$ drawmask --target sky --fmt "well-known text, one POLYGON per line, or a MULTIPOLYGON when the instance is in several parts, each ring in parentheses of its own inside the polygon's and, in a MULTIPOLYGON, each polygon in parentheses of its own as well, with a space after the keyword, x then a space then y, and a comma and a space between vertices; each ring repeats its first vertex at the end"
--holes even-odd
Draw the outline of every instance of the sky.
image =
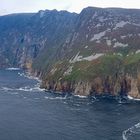
POLYGON ((89 6, 100 7, 113 7, 130 8, 135 8, 140 9, 140 0, 0 0, 0 15, 4 15, 12 13, 16 13, 31 12, 37 12, 40 10, 50 9, 50 10, 54 9, 61 10, 67 10, 67 11, 80 13, 80 11, 84 8, 89 6))

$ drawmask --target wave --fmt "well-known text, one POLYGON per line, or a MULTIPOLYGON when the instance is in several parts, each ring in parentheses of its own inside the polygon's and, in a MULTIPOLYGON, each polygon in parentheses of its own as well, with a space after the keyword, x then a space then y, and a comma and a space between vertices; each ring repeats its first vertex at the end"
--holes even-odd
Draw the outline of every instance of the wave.
POLYGON ((22 73, 18 72, 18 75, 22 77, 29 78, 27 79, 37 80, 35 81, 41 82, 41 80, 37 77, 32 76, 28 73, 22 73))
POLYGON ((44 91, 44 89, 42 89, 38 86, 40 85, 38 84, 33 87, 28 86, 17 88, 16 88, 2 87, 1 90, 6 91, 19 91, 32 92, 44 91))
POLYGON ((61 97, 50 97, 46 96, 43 98, 51 100, 63 100, 67 99, 67 96, 61 97))
POLYGON ((6 68, 6 70, 15 71, 20 70, 20 68, 16 68, 12 67, 10 68, 6 68))
POLYGON ((44 91, 44 89, 41 89, 38 85, 38 83, 36 86, 32 87, 27 87, 29 86, 22 87, 18 89, 15 89, 19 91, 32 92, 44 91))
POLYGON ((74 94, 75 97, 84 98, 89 98, 87 96, 75 95, 74 94))
POLYGON ((140 101, 140 99, 134 98, 129 95, 127 96, 129 100, 140 101))
POLYGON ((18 72, 18 75, 22 77, 24 76, 24 73, 22 73, 18 72))
POLYGON ((41 80, 37 77, 32 76, 28 73, 24 73, 23 71, 23 73, 19 72, 18 73, 19 76, 27 78, 32 80, 36 80, 38 82, 36 86, 35 84, 35 87, 32 88, 27 86, 28 87, 22 87, 18 90, 25 91, 35 91, 33 90, 38 91, 45 91, 45 89, 44 88, 40 88, 40 86, 41 80))
POLYGON ((0 90, 9 91, 13 91, 13 89, 11 88, 6 87, 2 87, 0 90))
MULTIPOLYGON (((39 78, 31 76, 27 73, 22 72, 18 72, 18 74, 19 76, 34 80, 38 81, 39 82, 35 85, 22 87, 17 88, 13 87, 1 87, 0 90, 7 91, 17 91, 32 92, 45 91, 45 89, 40 88, 40 86, 41 80, 40 82, 39 78)), ((18 70, 18 68, 9 68, 6 70, 18 70)))
POLYGON ((124 131, 123 130, 122 136, 123 140, 129 140, 130 137, 134 137, 131 135, 139 134, 140 136, 140 122, 135 125, 124 131))

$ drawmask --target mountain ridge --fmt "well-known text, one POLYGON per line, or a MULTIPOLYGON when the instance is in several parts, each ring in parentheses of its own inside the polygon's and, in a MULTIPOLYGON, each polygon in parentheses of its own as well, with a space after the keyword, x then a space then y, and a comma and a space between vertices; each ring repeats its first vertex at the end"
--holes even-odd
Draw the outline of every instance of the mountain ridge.
POLYGON ((1 60, 0 66, 3 67, 12 66, 25 68, 29 69, 32 74, 41 78, 43 87, 49 90, 53 90, 57 92, 71 92, 78 95, 103 94, 107 93, 111 95, 130 95, 136 98, 140 98, 140 10, 136 9, 106 8, 89 7, 82 10, 80 14, 70 13, 66 11, 48 10, 42 11, 42 10, 35 14, 16 15, 0 17, 0 56, 1 60))

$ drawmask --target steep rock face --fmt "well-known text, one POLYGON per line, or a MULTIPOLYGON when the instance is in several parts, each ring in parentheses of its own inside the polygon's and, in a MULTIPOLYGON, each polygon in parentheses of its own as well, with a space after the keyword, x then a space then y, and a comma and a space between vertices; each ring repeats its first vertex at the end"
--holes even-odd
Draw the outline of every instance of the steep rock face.
POLYGON ((139 76, 140 72, 139 69, 140 65, 140 55, 136 54, 128 56, 121 56, 109 54, 108 55, 102 56, 91 61, 84 60, 82 61, 77 62, 73 64, 68 64, 68 62, 61 63, 59 62, 58 64, 54 65, 51 71, 47 73, 47 75, 43 77, 43 82, 42 86, 52 90, 57 91, 58 88, 56 88, 58 83, 59 83, 60 91, 65 92, 63 91, 67 92, 71 91, 75 94, 85 95, 94 94, 92 95, 99 94, 103 95, 101 94, 119 95, 124 96, 128 94, 134 97, 139 97, 140 89, 139 91, 140 85, 140 80, 139 76), (62 87, 64 82, 66 86, 62 87), (51 82, 51 87, 50 85, 51 82), (55 84, 55 89, 54 87, 55 84))
MULTIPOLYGON (((44 56, 46 57, 48 52, 50 58, 56 56, 56 54, 57 50, 64 41, 66 37, 72 30, 72 29, 76 15, 75 13, 69 13, 65 11, 63 11, 59 12, 55 10, 51 11, 47 10, 42 14, 42 10, 36 14, 15 14, 11 15, 3 16, 0 17, 0 56, 4 58, 5 60, 5 66, 15 66, 26 67, 26 63, 32 62, 38 56, 37 60, 41 59, 40 56, 43 58, 44 56), (45 50, 48 48, 50 50, 45 50)), ((42 62, 40 66, 43 66, 42 62)))
POLYGON ((126 76, 114 77, 109 77, 109 76, 105 78, 107 79, 103 79, 100 77, 95 78, 92 82, 84 82, 82 81, 77 83, 73 82, 69 82, 65 81, 61 82, 50 81, 46 81, 44 80, 42 84, 42 88, 46 88, 47 90, 51 90, 55 92, 59 92, 63 93, 67 92, 68 94, 69 92, 74 94, 77 95, 85 96, 92 95, 102 95, 106 94, 116 96, 118 95, 123 96, 129 95, 135 98, 140 98, 140 80, 138 79, 134 79, 134 78, 130 76, 126 76))
POLYGON ((55 10, 49 11, 50 10, 41 11, 31 14, 20 14, 4 16, 0 17, 0 56, 1 60, 0 65, 2 67, 17 66, 29 69, 32 74, 41 78, 42 80, 42 86, 49 90, 53 90, 57 92, 71 92, 78 95, 101 94, 107 93, 113 95, 126 95, 128 94, 139 99, 140 95, 140 29, 140 10, 134 9, 105 8, 107 9, 93 7, 89 7, 82 10, 81 14, 71 13, 64 11, 59 12, 55 10))
POLYGON ((0 17, 0 56, 3 57, 4 61, 3 61, 5 68, 8 64, 8 66, 14 66, 18 63, 23 63, 23 54, 24 54, 26 50, 23 43, 24 41, 23 37, 24 27, 26 26, 26 22, 30 19, 30 17, 34 15, 32 14, 12 14, 14 15, 9 15, 0 17))

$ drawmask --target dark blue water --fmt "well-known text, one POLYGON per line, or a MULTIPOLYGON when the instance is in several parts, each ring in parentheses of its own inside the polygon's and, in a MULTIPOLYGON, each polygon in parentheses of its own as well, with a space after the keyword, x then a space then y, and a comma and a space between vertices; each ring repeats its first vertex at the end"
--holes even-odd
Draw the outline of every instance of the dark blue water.
POLYGON ((130 101, 126 103, 121 103, 116 100, 102 98, 98 99, 90 98, 82 98, 71 96, 62 96, 42 91, 38 88, 38 81, 26 78, 21 71, 0 70, 0 140, 121 140, 125 139, 132 140, 140 140, 140 125, 138 124, 140 121, 140 103, 138 102, 130 101))

